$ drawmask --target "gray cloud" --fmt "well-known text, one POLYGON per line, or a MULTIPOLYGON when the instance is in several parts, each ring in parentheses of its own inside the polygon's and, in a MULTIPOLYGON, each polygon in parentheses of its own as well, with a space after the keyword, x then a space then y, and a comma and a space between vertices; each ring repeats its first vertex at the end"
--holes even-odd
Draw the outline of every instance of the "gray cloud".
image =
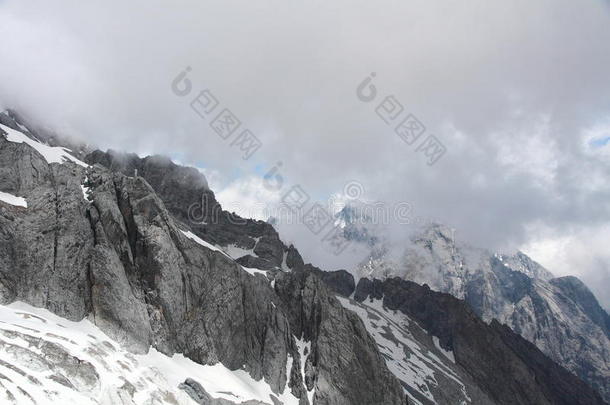
MULTIPOLYGON (((592 148, 588 139, 610 133, 610 12, 607 1, 584 0, 577 3, 567 0, 492 2, 480 0, 446 4, 420 0, 368 2, 361 1, 309 2, 262 1, 189 2, 55 2, 7 0, 0 2, 0 58, 0 104, 21 109, 51 127, 99 145, 145 153, 170 152, 182 162, 217 171, 221 188, 240 178, 259 175, 280 160, 287 184, 301 183, 316 199, 324 199, 341 189, 346 182, 355 178, 365 186, 368 198, 394 203, 408 200, 416 215, 433 218, 456 227, 464 239, 493 248, 522 247, 575 233, 586 239, 595 237, 610 218, 610 169, 608 147, 592 148), (208 87, 264 144, 253 158, 246 161, 189 108, 190 96, 208 87), (447 146, 447 154, 430 168, 423 155, 401 141, 373 110, 385 95, 393 95, 447 146), (170 81, 187 66, 192 67, 193 94, 182 99, 171 92, 170 81), (379 99, 367 105, 356 98, 356 86, 373 71, 379 99)), ((600 280, 607 291, 608 267, 595 260, 573 260, 586 268, 571 269, 588 280, 600 280)), ((306 233, 295 231, 296 243, 308 244, 306 233)), ((592 247, 591 257, 607 257, 592 247)), ((609 305, 610 295, 597 294, 609 305)))

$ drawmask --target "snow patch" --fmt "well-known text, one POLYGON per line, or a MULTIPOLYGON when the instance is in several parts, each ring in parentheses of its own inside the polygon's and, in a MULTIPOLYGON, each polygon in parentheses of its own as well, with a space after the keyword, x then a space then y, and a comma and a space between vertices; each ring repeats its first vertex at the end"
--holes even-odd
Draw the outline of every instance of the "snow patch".
MULTIPOLYGON (((442 359, 434 354, 430 349, 416 339, 413 331, 419 330, 420 336, 427 336, 427 332, 405 315, 397 311, 390 311, 385 308, 381 300, 367 300, 361 304, 343 297, 337 297, 344 307, 356 313, 363 321, 367 330, 376 342, 380 352, 384 357, 389 370, 401 381, 412 389, 418 392, 429 401, 436 403, 433 393, 443 389, 439 384, 437 376, 441 374, 446 378, 453 381, 462 392, 464 401, 471 402, 464 385, 456 372, 452 370, 453 364, 447 363, 450 358, 442 359)), ((422 403, 405 390, 411 402, 417 404, 422 403)))
POLYGON ((453 352, 450 350, 446 350, 441 347, 440 342, 438 337, 434 336, 432 338, 435 346, 438 350, 452 362, 455 364, 455 358, 453 352))
POLYGON ((20 128, 22 132, 27 133, 25 132, 29 133, 30 132, 28 128, 20 123, 19 122, 15 122, 19 128, 20 128))
MULTIPOLYGON (((190 231, 186 231, 180 230, 186 237, 207 248, 211 250, 219 252, 233 260, 235 259, 229 255, 226 251, 212 244, 205 241, 190 231)), ((254 277, 257 274, 261 274, 267 278, 267 271, 259 269, 240 266, 242 269, 254 277)))
POLYGON ((180 354, 174 354, 171 358, 152 348, 147 355, 135 356, 142 365, 157 369, 168 381, 170 386, 176 387, 187 378, 191 378, 201 384, 212 397, 225 399, 238 403, 253 400, 270 403, 272 394, 277 397, 272 391, 269 385, 262 379, 258 381, 253 379, 245 370, 230 370, 220 363, 213 365, 203 365, 196 363, 180 354))
POLYGON ((3 388, 0 392, 0 402, 9 403, 9 396, 14 396, 18 404, 43 403, 98 405, 112 405, 123 402, 119 394, 120 388, 127 380, 137 389, 134 398, 135 405, 145 405, 153 397, 159 399, 159 404, 167 404, 192 405, 192 401, 185 392, 169 384, 167 378, 154 369, 140 364, 136 357, 126 351, 87 320, 73 322, 59 317, 44 309, 36 308, 21 302, 16 302, 6 306, 0 306, 0 332, 3 342, 0 346, 0 358, 6 362, 0 364, 0 373, 11 380, 2 380, 3 388), (60 383, 53 376, 60 369, 49 369, 42 363, 28 361, 27 357, 16 357, 10 353, 12 348, 24 353, 30 352, 33 358, 42 353, 40 346, 30 344, 29 339, 40 339, 56 345, 83 364, 88 363, 94 367, 100 379, 92 385, 80 384, 83 380, 67 375, 70 380, 77 382, 74 389, 60 383))
POLYGON ((1 124, 0 123, 0 128, 7 133, 6 139, 11 142, 18 143, 25 143, 27 144, 39 152, 45 159, 49 163, 58 163, 62 164, 68 161, 72 162, 83 167, 88 167, 88 165, 68 153, 71 152, 69 149, 61 147, 52 147, 33 140, 23 133, 1 124))
POLYGON ((88 181, 88 177, 85 177, 84 182, 81 186, 82 193, 85 200, 89 200, 89 196, 91 191, 89 187, 85 185, 88 181))
POLYGON ((208 249, 219 252, 223 254, 228 257, 230 257, 223 250, 216 246, 203 240, 196 235, 190 231, 185 231, 181 230, 182 233, 188 238, 194 241, 200 245, 205 247, 208 249))
POLYGON ((267 277, 267 271, 262 270, 258 269, 241 266, 243 270, 254 276, 257 274, 261 274, 266 277, 267 277))
POLYGON ((3 192, 0 191, 0 201, 6 202, 7 203, 11 205, 25 207, 23 208, 27 208, 27 201, 22 197, 15 196, 11 194, 3 192))
MULTIPOLYGON (((300 359, 301 373, 303 385, 307 390, 307 387, 305 381, 305 367, 306 361, 311 352, 311 342, 304 341, 304 338, 298 339, 295 338, 300 359)), ((309 402, 309 404, 313 404, 313 399, 315 392, 315 384, 312 389, 307 391, 307 395, 309 402)))

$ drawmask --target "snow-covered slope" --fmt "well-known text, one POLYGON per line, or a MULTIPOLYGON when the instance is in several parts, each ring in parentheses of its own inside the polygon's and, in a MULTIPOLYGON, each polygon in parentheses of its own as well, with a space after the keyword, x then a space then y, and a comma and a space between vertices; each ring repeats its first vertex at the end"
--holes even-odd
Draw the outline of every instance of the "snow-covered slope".
POLYGON ((0 201, 16 206, 27 208, 27 202, 25 198, 12 195, 12 194, 0 191, 0 201))
POLYGON ((86 168, 87 164, 72 156, 69 149, 62 147, 54 147, 46 145, 29 137, 23 132, 15 130, 5 125, 0 124, 0 129, 4 132, 7 140, 16 143, 26 143, 36 150, 45 158, 48 163, 63 163, 67 161, 70 161, 86 168))
POLYGON ((407 316, 397 311, 391 311, 385 308, 380 300, 367 300, 361 303, 347 298, 338 298, 344 307, 353 311, 362 319, 369 333, 376 341, 390 370, 401 382, 409 398, 410 403, 418 405, 439 404, 494 404, 491 400, 473 383, 465 372, 456 364, 452 353, 441 348, 436 337, 431 335, 407 316))
MULTIPOLYGON (((72 322, 54 315, 48 311, 19 302, 0 307, 0 396, 2 404, 42 404, 50 401, 61 404, 179 404, 196 404, 179 386, 188 378, 195 380, 214 398, 221 398, 237 403, 250 400, 273 404, 271 387, 262 380, 256 381, 243 370, 230 371, 220 363, 213 365, 200 365, 179 354, 169 357, 153 349, 144 355, 135 355, 128 352, 87 320, 72 322)), ((278 398, 285 404, 298 404, 298 400, 287 391, 278 398)))

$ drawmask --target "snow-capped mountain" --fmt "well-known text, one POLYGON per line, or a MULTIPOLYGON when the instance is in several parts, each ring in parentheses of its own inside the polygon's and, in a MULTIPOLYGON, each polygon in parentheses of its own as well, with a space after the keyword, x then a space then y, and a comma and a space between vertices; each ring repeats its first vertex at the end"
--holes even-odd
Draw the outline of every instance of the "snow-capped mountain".
POLYGON ((455 231, 443 225, 431 224, 422 227, 406 241, 398 254, 382 238, 371 236, 380 234, 377 226, 367 227, 360 216, 353 214, 353 207, 346 217, 341 213, 342 218, 358 218, 361 222, 345 225, 346 237, 361 243, 366 234, 366 245, 371 247, 371 253, 355 271, 356 277, 371 277, 378 278, 397 277, 427 285, 433 290, 448 293, 467 302, 479 316, 487 322, 495 319, 506 325, 537 346, 553 359, 586 381, 608 398, 610 393, 610 318, 584 284, 574 277, 557 277, 522 252, 510 255, 491 252, 486 249, 474 247, 454 239, 455 231))
MULTIPOLYGON (((458 403, 487 404, 603 404, 602 399, 583 382, 553 362, 531 344, 498 323, 485 324, 460 300, 399 279, 361 280, 357 283, 347 271, 326 272, 304 263, 296 247, 284 245, 270 223, 241 218, 222 210, 203 176, 195 169, 179 166, 160 156, 141 158, 133 154, 97 151, 38 131, 14 113, 0 114, 0 381, 4 403, 176 404, 251 405, 453 404, 458 403), (491 363, 507 363, 493 371, 491 363)), ((582 297, 584 292, 572 285, 569 297, 582 297)))

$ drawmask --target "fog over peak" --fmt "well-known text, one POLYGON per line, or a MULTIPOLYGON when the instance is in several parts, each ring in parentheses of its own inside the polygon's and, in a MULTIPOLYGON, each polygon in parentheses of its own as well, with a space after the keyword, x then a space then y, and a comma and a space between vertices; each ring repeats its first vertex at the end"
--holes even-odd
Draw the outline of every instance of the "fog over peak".
MULTIPOLYGON (((236 203, 235 211, 247 213, 253 205, 276 206, 283 194, 261 189, 262 176, 279 163, 286 188, 299 183, 314 202, 344 194, 346 184, 354 181, 362 186, 362 198, 393 206, 407 202, 414 218, 426 218, 455 227, 457 237, 477 245, 504 251, 520 248, 557 275, 578 274, 609 307, 610 170, 610 6, 606 0, 555 0, 496 2, 473 0, 451 3, 419 0, 367 2, 342 0, 333 2, 227 1, 220 3, 189 1, 177 3, 157 1, 56 2, 0 0, 0 58, 0 106, 22 110, 44 125, 99 146, 146 154, 168 154, 177 161, 201 168, 224 205, 236 203), (189 105, 203 89, 209 89, 223 108, 228 108, 262 143, 262 147, 247 161, 229 139, 224 141, 189 105), (428 165, 424 154, 405 142, 375 112, 384 97, 392 96, 424 125, 446 148, 446 152, 434 165, 428 165), (192 92, 183 98, 172 92, 171 82, 188 66, 192 92), (358 98, 355 90, 372 73, 377 99, 367 103, 358 98)), ((283 232, 299 245, 309 260, 317 261, 318 239, 301 226, 283 232)), ((342 262, 319 263, 340 267, 342 262)))

